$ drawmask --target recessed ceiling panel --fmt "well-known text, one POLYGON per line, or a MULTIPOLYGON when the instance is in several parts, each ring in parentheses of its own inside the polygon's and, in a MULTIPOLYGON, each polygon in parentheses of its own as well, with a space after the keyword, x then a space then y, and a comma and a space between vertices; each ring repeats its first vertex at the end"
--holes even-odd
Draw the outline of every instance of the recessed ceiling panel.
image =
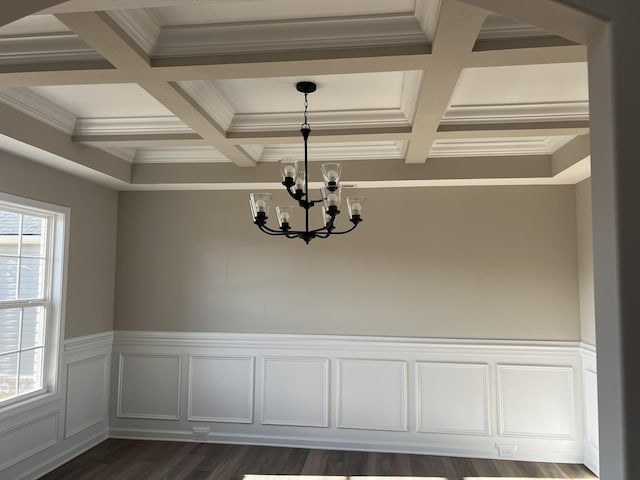
POLYGON ((31 89, 41 96, 71 112, 77 117, 92 118, 115 117, 135 117, 162 116, 173 115, 170 111, 144 90, 136 84, 110 84, 108 85, 84 85, 31 87, 31 89))
POLYGON ((572 101, 588 101, 587 63, 568 63, 563 64, 528 65, 484 68, 468 68, 463 70, 459 78, 450 102, 451 106, 462 105, 474 105, 563 102, 572 101))
POLYGON ((303 94, 296 91, 296 82, 306 80, 317 82, 318 90, 308 96, 310 112, 369 109, 386 109, 399 108, 401 103, 404 77, 404 72, 386 72, 349 75, 332 75, 297 78, 284 77, 280 78, 221 80, 213 82, 227 100, 235 113, 259 113, 288 112, 303 111, 303 94))

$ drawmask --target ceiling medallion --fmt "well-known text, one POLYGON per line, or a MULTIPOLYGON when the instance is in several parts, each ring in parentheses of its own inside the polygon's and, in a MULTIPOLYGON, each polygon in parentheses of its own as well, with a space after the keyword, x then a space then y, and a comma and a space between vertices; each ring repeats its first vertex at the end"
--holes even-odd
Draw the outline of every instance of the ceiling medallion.
POLYGON ((340 212, 342 189, 339 183, 342 166, 338 163, 328 163, 321 165, 321 171, 325 185, 320 189, 321 199, 317 200, 309 200, 308 185, 308 140, 311 130, 308 120, 308 94, 315 92, 318 87, 315 83, 307 81, 296 83, 296 90, 304 94, 304 120, 300 129, 304 143, 304 163, 302 168, 298 160, 284 159, 279 162, 283 180, 282 183, 291 197, 305 210, 305 230, 293 230, 291 224, 294 206, 279 206, 275 208, 280 230, 274 229, 267 226, 267 222, 272 198, 272 193, 251 193, 250 198, 250 206, 255 225, 266 234, 291 238, 300 238, 308 244, 313 238, 327 238, 332 235, 340 235, 353 231, 362 220, 362 209, 366 199, 361 196, 348 196, 346 200, 350 221, 354 225, 343 231, 337 231, 334 223, 336 217, 340 212), (322 204, 322 227, 310 229, 309 210, 317 204, 322 204))

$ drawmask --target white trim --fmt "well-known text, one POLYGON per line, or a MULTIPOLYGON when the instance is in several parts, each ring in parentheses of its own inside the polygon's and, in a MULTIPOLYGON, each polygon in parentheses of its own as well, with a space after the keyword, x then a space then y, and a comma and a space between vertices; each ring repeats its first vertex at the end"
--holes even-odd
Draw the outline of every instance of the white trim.
POLYGON ((471 351, 513 354, 535 348, 537 355, 543 355, 575 357, 576 350, 581 344, 577 341, 515 340, 469 339, 371 336, 328 335, 300 334, 196 332, 179 332, 114 330, 114 345, 120 346, 205 347, 265 348, 270 349, 292 348, 322 350, 326 349, 350 352, 356 350, 370 350, 382 353, 400 349, 406 352, 423 352, 427 349, 436 353, 443 350, 453 353, 467 353, 471 351))
POLYGON ((97 350, 101 351, 107 349, 110 354, 113 343, 113 331, 107 331, 105 332, 72 338, 64 340, 64 350, 66 354, 73 354, 92 351, 94 352, 97 350))
POLYGON ((59 412, 54 410, 27 420, 0 432, 0 437, 3 437, 32 425, 39 423, 50 417, 55 417, 54 432, 52 439, 38 446, 11 459, 0 465, 0 472, 32 456, 37 454, 58 443, 58 436, 59 412))
POLYGON ((442 157, 498 156, 521 155, 550 155, 576 137, 565 135, 563 136, 542 136, 499 138, 450 139, 439 139, 434 142, 428 156, 433 158, 442 157))
POLYGON ((230 103, 221 91, 217 88, 213 82, 207 81, 181 81, 177 84, 224 130, 228 130, 234 118, 234 111, 230 103))
POLYGON ((298 426, 301 427, 323 427, 325 428, 329 426, 329 359, 321 357, 310 357, 292 356, 288 357, 280 356, 272 356, 268 357, 264 357, 262 363, 262 379, 261 402, 262 406, 261 417, 261 424, 266 425, 298 426), (266 420, 266 391, 267 363, 270 361, 284 361, 319 363, 323 364, 323 401, 324 405, 323 414, 323 421, 316 423, 308 423, 292 422, 278 419, 266 420))
MULTIPOLYGON (((309 146, 309 154, 314 162, 331 161, 370 160, 404 160, 408 144, 407 140, 388 140, 384 141, 338 143, 316 143, 309 146)), ((285 158, 299 158, 303 147, 295 144, 266 144, 263 149, 260 156, 260 162, 275 162, 285 158)))
POLYGON ((170 420, 179 420, 180 415, 180 411, 182 383, 182 356, 177 354, 157 354, 135 353, 120 353, 118 359, 118 377, 117 394, 116 415, 120 418, 143 419, 170 420), (126 413, 122 411, 122 388, 124 361, 125 357, 161 358, 177 358, 178 362, 178 368, 176 408, 175 414, 167 415, 136 413, 126 413))
POLYGON ((462 104, 449 106, 443 117, 441 125, 447 125, 465 123, 503 123, 539 121, 589 120, 589 101, 558 101, 556 102, 519 103, 507 104, 462 104))
POLYGON ((76 118, 74 114, 28 88, 24 87, 5 87, 0 90, 0 101, 19 111, 68 134, 72 133, 76 122, 76 118))
POLYGON ((336 428, 343 429, 366 430, 396 432, 408 432, 408 384, 407 380, 408 374, 408 362, 402 359, 384 358, 386 359, 370 358, 337 358, 336 405, 336 428), (401 378, 401 414, 402 422, 397 427, 371 424, 366 425, 350 424, 345 423, 343 419, 343 362, 398 363, 402 370, 401 378))
POLYGON ((254 421, 254 407, 255 385, 255 356, 210 355, 202 354, 189 355, 188 371, 188 375, 187 379, 188 383, 187 398, 187 421, 199 421, 219 423, 229 423, 252 424, 254 421), (249 408, 249 416, 244 418, 240 417, 235 418, 231 417, 217 417, 195 416, 192 413, 193 358, 198 358, 244 360, 250 360, 250 365, 251 369, 250 374, 250 385, 248 402, 249 408))
POLYGON ((574 369, 569 366, 561 366, 542 364, 496 364, 496 382, 497 394, 498 416, 498 434, 503 437, 532 438, 544 438, 552 440, 559 439, 574 440, 576 437, 576 418, 574 392, 574 369), (534 434, 528 432, 510 431, 505 428, 504 419, 505 419, 503 391, 502 385, 503 381, 501 373, 507 370, 547 371, 551 370, 568 372, 568 382, 567 384, 570 395, 569 401, 571 410, 571 432, 568 434, 555 434, 549 433, 545 434, 539 433, 534 434))
POLYGON ((193 146, 191 147, 176 147, 154 148, 139 148, 136 152, 133 161, 135 163, 169 163, 173 164, 188 163, 228 163, 229 159, 212 146, 193 146))
POLYGON ((176 116, 167 115, 165 116, 147 116, 125 117, 108 117, 78 118, 75 126, 74 135, 118 135, 141 134, 185 133, 193 133, 192 129, 176 116))
MULTIPOLYGON (((324 130, 349 128, 402 127, 410 128, 410 120, 406 114, 411 113, 410 108, 395 107, 397 108, 363 109, 348 111, 342 110, 313 112, 313 125, 315 129, 324 130)), ((294 130, 300 126, 300 114, 295 112, 269 112, 267 113, 247 113, 235 114, 229 128, 230 133, 249 133, 257 131, 264 131, 269 132, 294 130)), ((407 82, 407 97, 416 94, 413 83, 415 75, 409 75, 411 82, 407 82)))
POLYGON ((166 27, 161 29, 154 56, 165 57, 211 54, 225 54, 247 52, 285 51, 313 49, 359 47, 370 47, 384 45, 426 45, 428 40, 413 11, 395 14, 381 15, 365 15, 348 17, 320 18, 250 22, 242 22, 166 27))
POLYGON ((108 12, 109 16, 118 23, 123 30, 128 34, 145 53, 151 55, 155 49, 160 31, 160 27, 153 16, 146 9, 124 9, 120 10, 112 10, 108 12))
POLYGON ((419 22, 429 41, 433 41, 435 34, 438 20, 439 12, 441 5, 441 0, 416 0, 415 4, 414 14, 419 22))
POLYGON ((0 64, 22 64, 45 63, 69 61, 79 61, 104 60, 101 56, 74 33, 68 32, 59 32, 55 33, 47 33, 24 36, 6 37, 0 37, 0 64))
POLYGON ((477 363, 418 361, 415 366, 416 398, 416 431, 422 433, 437 433, 467 435, 481 435, 486 436, 491 435, 490 427, 491 423, 489 391, 489 365, 486 363, 477 363), (484 407, 484 430, 457 429, 451 428, 446 429, 428 428, 422 428, 422 411, 421 407, 422 399, 422 381, 420 375, 420 367, 423 365, 429 365, 450 366, 472 368, 477 368, 481 367, 484 371, 483 395, 484 407))
MULTIPOLYGON (((64 438, 67 439, 92 427, 108 420, 109 391, 110 381, 110 366, 111 354, 109 348, 109 353, 98 355, 67 363, 67 381, 66 385, 68 388, 68 382, 69 376, 73 367, 86 363, 102 360, 103 374, 104 376, 102 404, 100 408, 102 415, 89 420, 81 425, 72 429, 68 429, 67 418, 67 413, 65 415, 64 438)), ((65 412, 69 411, 69 397, 67 394, 65 402, 65 412)))

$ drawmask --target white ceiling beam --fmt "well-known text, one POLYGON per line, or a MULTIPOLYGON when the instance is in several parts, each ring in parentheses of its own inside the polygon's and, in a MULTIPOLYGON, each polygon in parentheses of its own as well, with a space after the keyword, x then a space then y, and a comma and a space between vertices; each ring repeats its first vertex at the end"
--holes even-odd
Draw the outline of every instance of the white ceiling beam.
POLYGON ((185 123, 238 166, 256 166, 256 161, 244 150, 226 139, 224 130, 176 83, 171 83, 153 78, 149 59, 147 55, 123 29, 106 12, 95 12, 91 13, 79 13, 63 14, 56 16, 117 68, 137 76, 137 83, 177 116, 185 123))
MULTIPOLYGON (((349 142, 380 140, 403 140, 411 138, 411 127, 402 127, 394 126, 392 127, 371 127, 317 130, 313 129, 311 133, 309 141, 316 143, 349 142)), ((295 129, 282 131, 227 132, 227 137, 240 144, 274 144, 295 143, 302 142, 301 134, 295 129)))
MULTIPOLYGON (((476 50, 471 53, 468 58, 465 65, 466 68, 483 67, 517 66, 521 65, 567 63, 587 62, 587 50, 586 46, 580 45, 563 45, 515 48, 509 47, 509 44, 500 42, 492 45, 495 47, 501 46, 503 48, 476 50)), ((487 47, 490 45, 483 45, 487 47)))
POLYGON ((435 139, 438 128, 461 71, 472 50, 487 14, 486 11, 460 3, 455 0, 443 0, 440 10, 433 44, 430 64, 423 74, 423 82, 418 97, 412 135, 406 157, 406 163, 424 163, 435 139))
POLYGON ((575 121, 554 121, 532 122, 492 123, 464 124, 441 124, 435 136, 439 139, 489 138, 496 137, 516 137, 539 136, 580 135, 584 135, 589 133, 589 120, 577 120, 575 121))
POLYGON ((566 144, 551 155, 551 161, 552 175, 555 176, 584 160, 590 157, 590 139, 589 135, 582 135, 575 138, 566 144))
POLYGON ((466 3, 481 8, 534 25, 553 34, 561 36, 580 44, 587 45, 594 34, 604 26, 605 22, 578 10, 574 9, 554 0, 461 0, 466 3))
POLYGON ((131 164, 115 156, 94 147, 80 144, 73 142, 69 135, 30 116, 18 111, 3 103, 0 103, 0 131, 4 135, 22 143, 50 153, 54 155, 70 161, 75 164, 109 176, 120 181, 129 182, 131 178, 131 164))
MULTIPOLYGON (((551 178, 551 157, 547 155, 525 155, 523 156, 499 156, 436 158, 430 159, 426 164, 409 165, 400 160, 352 160, 343 163, 343 173, 345 178, 349 178, 349 183, 368 182, 401 182, 431 180, 510 179, 551 178)), ((132 171, 132 185, 178 184, 187 186, 191 184, 230 184, 244 183, 277 185, 276 180, 279 176, 277 162, 260 163, 255 169, 237 169, 230 163, 152 164, 134 164, 132 171)))
POLYGON ((431 48, 429 44, 419 45, 404 45, 365 47, 356 47, 340 49, 328 49, 250 53, 239 53, 231 55, 212 55, 173 57, 167 58, 155 57, 150 61, 153 67, 152 72, 156 78, 179 81, 186 80, 240 78, 257 78, 308 75, 347 74, 374 72, 422 70, 429 63, 431 48))

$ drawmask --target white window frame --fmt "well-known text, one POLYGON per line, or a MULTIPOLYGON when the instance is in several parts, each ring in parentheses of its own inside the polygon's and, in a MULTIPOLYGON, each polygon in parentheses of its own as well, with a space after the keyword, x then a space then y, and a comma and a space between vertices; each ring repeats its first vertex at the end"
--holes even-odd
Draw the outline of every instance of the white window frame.
MULTIPOLYGON (((22 410, 34 408, 46 403, 59 400, 61 395, 60 390, 62 383, 62 358, 64 351, 64 335, 67 271, 67 262, 69 246, 69 236, 70 208, 0 192, 0 208, 22 214, 48 217, 47 238, 47 258, 51 259, 46 268, 44 291, 46 309, 45 344, 43 356, 43 384, 41 389, 11 398, 0 403, 0 420, 21 413, 22 410)), ((41 305, 40 301, 33 305, 41 305)))

